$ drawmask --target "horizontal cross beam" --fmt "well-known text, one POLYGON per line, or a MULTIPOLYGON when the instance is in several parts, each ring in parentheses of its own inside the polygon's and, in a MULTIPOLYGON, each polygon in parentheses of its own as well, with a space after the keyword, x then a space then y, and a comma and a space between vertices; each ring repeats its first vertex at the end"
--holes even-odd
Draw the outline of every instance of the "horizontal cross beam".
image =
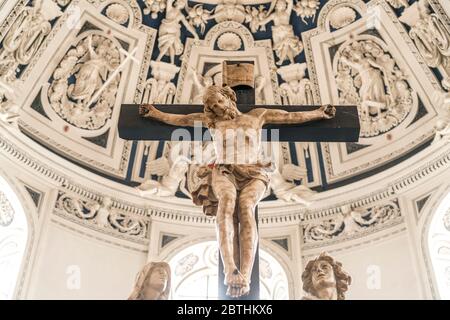
MULTIPOLYGON (((359 138, 360 129, 357 106, 337 106, 335 118, 329 120, 316 121, 298 125, 267 125, 262 128, 269 130, 267 134, 263 134, 263 140, 268 141, 274 140, 276 136, 271 135, 271 129, 278 129, 278 141, 287 142, 357 142, 359 138)), ((135 104, 123 104, 121 109, 119 123, 119 137, 126 140, 142 140, 165 141, 171 140, 173 131, 179 128, 185 129, 189 131, 192 140, 200 140, 198 136, 194 134, 194 128, 190 127, 179 127, 166 124, 152 119, 142 118, 139 114, 139 105, 135 104)), ((178 104, 176 105, 153 105, 158 109, 164 112, 176 114, 185 114, 203 112, 203 105, 188 105, 178 104)), ((288 111, 310 111, 318 108, 318 106, 296 106, 268 105, 258 106, 242 105, 242 104, 237 106, 241 112, 245 113, 255 108, 280 109, 288 111)), ((207 129, 202 127, 203 135, 207 129)))

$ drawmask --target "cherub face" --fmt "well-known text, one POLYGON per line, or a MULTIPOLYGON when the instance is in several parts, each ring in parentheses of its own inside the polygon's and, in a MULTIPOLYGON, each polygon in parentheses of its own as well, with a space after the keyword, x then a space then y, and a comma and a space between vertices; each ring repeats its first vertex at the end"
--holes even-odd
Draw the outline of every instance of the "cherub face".
POLYGON ((287 6, 285 1, 283 0, 278 0, 275 7, 276 7, 276 9, 280 11, 285 10, 286 10, 287 6))
POLYGON ((328 287, 336 285, 336 280, 334 275, 334 271, 332 265, 326 261, 320 260, 315 263, 315 264, 312 270, 312 281, 313 287, 317 290, 328 287))
POLYGON ((181 9, 185 7, 186 5, 186 0, 177 0, 176 5, 175 4, 176 8, 181 9))

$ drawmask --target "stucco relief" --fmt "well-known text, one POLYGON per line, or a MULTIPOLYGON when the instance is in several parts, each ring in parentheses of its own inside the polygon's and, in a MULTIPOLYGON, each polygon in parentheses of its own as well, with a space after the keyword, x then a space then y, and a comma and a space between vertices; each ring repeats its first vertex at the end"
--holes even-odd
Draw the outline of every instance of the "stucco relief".
POLYGON ((92 130, 101 128, 111 116, 120 79, 120 74, 114 77, 111 82, 110 77, 121 62, 119 49, 116 43, 104 35, 95 33, 87 35, 69 50, 54 72, 50 86, 48 96, 51 106, 60 117, 74 126, 85 129, 92 130), (69 78, 75 78, 74 83, 69 84, 69 78))
POLYGON ((405 119, 414 104, 413 93, 402 70, 398 66, 392 56, 379 44, 377 38, 369 37, 351 40, 341 46, 334 60, 334 70, 341 104, 358 104, 361 124, 361 137, 372 137, 388 131, 395 127, 405 119))

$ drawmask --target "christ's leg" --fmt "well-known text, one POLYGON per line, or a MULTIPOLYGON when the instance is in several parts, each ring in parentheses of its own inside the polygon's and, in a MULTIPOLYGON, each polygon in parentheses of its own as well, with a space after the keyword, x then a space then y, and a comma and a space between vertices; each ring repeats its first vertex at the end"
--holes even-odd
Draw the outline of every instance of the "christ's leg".
POLYGON ((239 197, 240 229, 241 271, 242 275, 246 278, 247 282, 246 286, 242 288, 240 295, 248 294, 250 287, 250 280, 257 246, 258 240, 258 235, 257 226, 254 214, 256 206, 263 196, 266 189, 266 186, 264 182, 260 180, 254 180, 245 187, 241 192, 239 197))
POLYGON ((218 241, 221 255, 224 266, 225 280, 225 284, 228 285, 228 289, 227 294, 233 297, 237 297, 242 288, 245 284, 244 278, 238 270, 234 257, 234 215, 236 199, 236 190, 234 184, 230 182, 228 178, 217 172, 213 172, 212 181, 212 188, 218 200, 218 208, 216 218, 216 228, 218 241))

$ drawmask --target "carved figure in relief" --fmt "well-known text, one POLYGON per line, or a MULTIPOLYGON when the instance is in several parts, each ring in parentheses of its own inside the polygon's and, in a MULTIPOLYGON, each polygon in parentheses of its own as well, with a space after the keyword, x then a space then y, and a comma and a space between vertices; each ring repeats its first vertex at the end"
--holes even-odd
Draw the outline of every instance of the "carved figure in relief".
POLYGON ((285 100, 285 104, 298 105, 313 105, 313 98, 311 84, 309 79, 302 79, 300 80, 294 80, 284 83, 280 85, 281 93, 282 96, 285 100))
POLYGON ((294 59, 303 49, 303 45, 299 38, 294 33, 293 27, 290 23, 290 19, 293 8, 293 0, 273 0, 268 11, 262 19, 259 15, 255 18, 250 18, 250 26, 253 32, 255 32, 262 26, 264 26, 270 22, 275 23, 272 28, 273 48, 278 58, 277 65, 282 65, 287 59, 291 64, 296 63, 294 59))
POLYGON ((351 40, 341 46, 335 58, 336 85, 339 91, 339 98, 342 103, 358 104, 360 109, 361 137, 372 137, 388 131, 400 124, 406 117, 416 101, 413 98, 414 91, 410 88, 405 75, 400 69, 390 54, 386 52, 376 38, 371 39, 351 40))
POLYGON ((110 224, 108 220, 110 213, 110 212, 112 205, 112 199, 108 197, 105 197, 102 202, 99 208, 98 209, 97 214, 95 218, 97 224, 102 227, 106 227, 110 226, 110 224))
POLYGON ((186 145, 182 142, 171 144, 171 149, 168 157, 162 157, 147 162, 146 167, 147 168, 146 175, 156 175, 163 178, 159 181, 148 178, 140 186, 136 187, 141 195, 153 195, 165 197, 168 196, 174 196, 179 188, 184 194, 189 195, 189 192, 185 189, 186 179, 186 174, 192 161, 188 158, 186 145))
POLYGON ((434 138, 433 143, 436 143, 442 140, 446 141, 450 141, 450 93, 440 91, 436 91, 433 97, 433 102, 438 112, 438 118, 436 122, 436 133, 434 138))
POLYGON ((202 76, 197 73, 195 69, 191 69, 192 78, 194 83, 195 91, 195 95, 192 100, 192 103, 199 104, 201 104, 203 100, 203 96, 205 92, 206 88, 207 88, 212 85, 213 85, 213 78, 209 76, 202 76))
POLYGON ((46 36, 51 31, 51 21, 62 14, 61 10, 56 3, 50 0, 34 0, 32 7, 25 7, 12 25, 5 37, 2 43, 3 47, 0 51, 0 60, 2 63, 0 70, 0 75, 3 75, 10 68, 14 71, 20 64, 24 65, 28 64, 39 48, 46 36), (10 63, 5 63, 7 61, 10 63))
POLYGON ((118 45, 106 35, 96 32, 83 37, 77 44, 70 48, 53 73, 48 92, 48 99, 51 106, 60 117, 76 127, 91 130, 100 129, 111 116, 121 77, 120 71, 114 78, 108 78, 120 65, 121 57, 118 45), (72 84, 72 78, 76 78, 72 84), (107 81, 110 82, 104 86, 107 81))
POLYGON ((399 20, 411 27, 409 34, 426 63, 430 68, 442 68, 444 75, 442 82, 443 88, 450 89, 450 33, 447 29, 439 16, 435 13, 431 13, 428 1, 420 0, 405 10, 399 20))
POLYGON ((385 83, 383 78, 382 67, 378 64, 372 58, 363 56, 362 52, 354 51, 351 58, 343 56, 341 60, 344 63, 355 69, 359 73, 360 85, 359 94, 361 101, 362 109, 365 114, 373 113, 376 114, 380 114, 382 110, 385 110, 387 105, 387 98, 385 90, 385 83))
POLYGON ((174 0, 168 0, 167 3, 166 14, 159 27, 158 46, 160 52, 156 61, 161 61, 162 57, 166 55, 170 56, 170 64, 175 64, 175 55, 181 55, 184 49, 183 43, 181 41, 181 23, 185 26, 188 31, 193 35, 195 39, 199 39, 195 29, 191 26, 182 12, 182 10, 187 4, 187 0, 177 0, 174 6, 173 3, 174 0))
POLYGON ((92 43, 92 36, 88 36, 87 52, 84 58, 80 59, 80 63, 76 65, 74 69, 75 83, 69 86, 68 91, 68 96, 74 100, 79 101, 83 104, 86 105, 107 79, 107 75, 108 71, 113 71, 106 59, 106 55, 108 47, 100 44, 97 48, 97 53, 94 49, 92 43))

